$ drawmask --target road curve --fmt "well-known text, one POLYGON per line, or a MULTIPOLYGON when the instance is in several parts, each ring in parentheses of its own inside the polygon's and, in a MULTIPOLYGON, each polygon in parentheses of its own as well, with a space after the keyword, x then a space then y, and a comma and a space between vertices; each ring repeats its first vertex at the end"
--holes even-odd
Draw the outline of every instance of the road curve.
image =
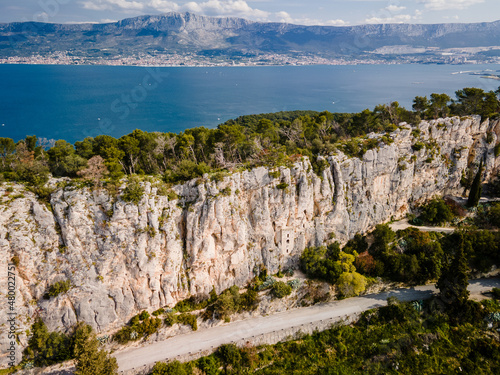
MULTIPOLYGON (((127 349, 113 354, 117 360, 120 372, 126 371, 152 365, 158 361, 165 361, 173 358, 191 353, 196 353, 214 348, 226 343, 243 340, 285 329, 328 319, 343 318, 347 316, 351 316, 370 309, 385 306, 388 297, 394 296, 403 301, 421 300, 431 297, 437 290, 434 285, 397 289, 392 291, 352 298, 313 306, 305 308, 298 308, 267 316, 248 319, 172 337, 166 340, 148 345, 144 347, 127 349)), ((472 294, 490 290, 494 287, 500 287, 500 279, 493 278, 470 281, 469 289, 472 294)))

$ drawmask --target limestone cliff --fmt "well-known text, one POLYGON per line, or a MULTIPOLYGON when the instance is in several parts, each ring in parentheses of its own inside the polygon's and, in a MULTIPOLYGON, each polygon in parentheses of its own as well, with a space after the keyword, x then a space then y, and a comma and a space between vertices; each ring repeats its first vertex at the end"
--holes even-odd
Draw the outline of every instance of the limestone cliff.
MULTIPOLYGON (((481 158, 485 160, 485 180, 500 166, 500 158, 495 159, 493 150, 500 134, 500 122, 480 122, 479 116, 422 122, 416 129, 404 124, 390 136, 395 142, 366 152, 361 160, 339 153, 326 157, 329 166, 317 177, 305 157, 291 168, 280 167, 277 174, 263 167, 228 175, 221 181, 211 181, 208 177, 173 187, 179 198, 171 200, 166 196, 158 195, 155 185, 145 181, 145 194, 138 206, 110 196, 107 191, 72 187, 60 188, 53 193, 49 208, 19 184, 6 196, 7 183, 0 188, 3 198, 0 217, 1 281, 5 291, 7 263, 14 256, 19 257, 16 307, 21 344, 26 344, 26 331, 36 315, 43 317, 50 329, 67 329, 82 319, 100 332, 110 332, 126 323, 131 316, 144 309, 153 310, 166 305, 170 306, 192 294, 208 293, 214 285, 218 292, 234 284, 242 286, 252 278, 261 264, 273 273, 296 265, 304 247, 323 244, 334 240, 345 241, 358 232, 365 232, 378 223, 404 216, 414 202, 424 200, 437 194, 462 194, 460 183, 463 172, 481 158), (68 292, 48 300, 43 298, 48 286, 59 280, 70 280, 73 286, 68 292)), ((3 354, 7 346, 7 303, 0 305, 0 341, 3 354)))

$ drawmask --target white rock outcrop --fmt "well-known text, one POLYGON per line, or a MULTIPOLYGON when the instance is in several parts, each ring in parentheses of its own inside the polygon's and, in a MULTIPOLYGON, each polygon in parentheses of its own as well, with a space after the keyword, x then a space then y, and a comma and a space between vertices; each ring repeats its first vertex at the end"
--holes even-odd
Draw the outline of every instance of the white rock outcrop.
MULTIPOLYGON (((218 182, 203 178, 173 187, 180 199, 171 200, 159 194, 151 183, 145 183, 145 195, 138 205, 126 203, 102 190, 91 191, 83 188, 60 188, 51 196, 51 208, 39 202, 34 195, 18 185, 10 195, 4 196, 0 210, 0 261, 2 290, 6 290, 7 263, 13 256, 18 256, 16 309, 21 343, 17 357, 26 341, 26 334, 35 316, 41 316, 51 329, 67 330, 78 321, 85 321, 101 333, 110 332, 122 326, 135 314, 144 309, 151 311, 196 294, 208 294, 213 286, 219 292, 235 284, 242 286, 253 278, 258 268, 263 264, 271 273, 297 265, 299 257, 305 247, 324 244, 336 240, 345 241, 357 233, 365 232, 379 223, 404 216, 412 204, 439 194, 462 194, 461 177, 466 169, 483 158, 485 162, 485 180, 500 166, 500 159, 493 156, 500 132, 500 122, 481 122, 479 117, 441 119, 422 123, 416 129, 404 124, 390 136, 395 142, 366 152, 361 160, 339 153, 325 158, 330 165, 317 177, 306 157, 290 168, 280 166, 278 178, 264 167, 232 174, 218 182), (73 286, 69 292, 47 300, 42 297, 49 286, 59 280, 70 280, 73 286), (411 146, 418 142, 428 145, 417 152, 411 146), (22 193, 24 197, 8 200, 10 196, 22 193)), ((7 303, 0 305, 0 343, 3 353, 7 353, 7 303)), ((4 195, 7 185, 3 183, 0 192, 4 195)))

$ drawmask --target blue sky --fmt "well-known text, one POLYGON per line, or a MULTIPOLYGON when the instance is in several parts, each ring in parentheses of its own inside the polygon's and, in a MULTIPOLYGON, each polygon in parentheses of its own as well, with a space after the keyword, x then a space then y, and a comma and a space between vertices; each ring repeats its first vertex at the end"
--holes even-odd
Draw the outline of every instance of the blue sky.
POLYGON ((433 23, 494 21, 500 19, 500 0, 306 0, 189 0, 1 0, 0 9, 0 22, 31 21, 53 22, 57 23, 106 22, 147 14, 159 14, 171 11, 183 12, 188 11, 198 14, 214 16, 235 16, 258 21, 269 21, 313 25, 328 25, 339 26, 372 23, 433 23))

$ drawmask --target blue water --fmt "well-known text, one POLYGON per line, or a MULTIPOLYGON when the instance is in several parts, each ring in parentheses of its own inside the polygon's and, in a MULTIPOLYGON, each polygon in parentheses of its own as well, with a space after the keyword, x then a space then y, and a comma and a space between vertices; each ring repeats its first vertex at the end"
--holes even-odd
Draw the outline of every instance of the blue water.
POLYGON ((71 142, 100 134, 107 134, 117 137, 127 134, 137 128, 148 131, 177 132, 196 126, 214 127, 218 124, 241 115, 293 110, 312 110, 338 112, 354 112, 396 100, 405 107, 411 108, 412 99, 417 95, 423 96, 435 92, 453 95, 456 90, 465 87, 479 87, 487 90, 498 89, 500 82, 468 74, 451 74, 460 71, 500 70, 500 65, 388 65, 277 67, 159 68, 88 66, 0 65, 0 137, 9 137, 18 140, 33 134, 51 139, 65 139, 71 142))

